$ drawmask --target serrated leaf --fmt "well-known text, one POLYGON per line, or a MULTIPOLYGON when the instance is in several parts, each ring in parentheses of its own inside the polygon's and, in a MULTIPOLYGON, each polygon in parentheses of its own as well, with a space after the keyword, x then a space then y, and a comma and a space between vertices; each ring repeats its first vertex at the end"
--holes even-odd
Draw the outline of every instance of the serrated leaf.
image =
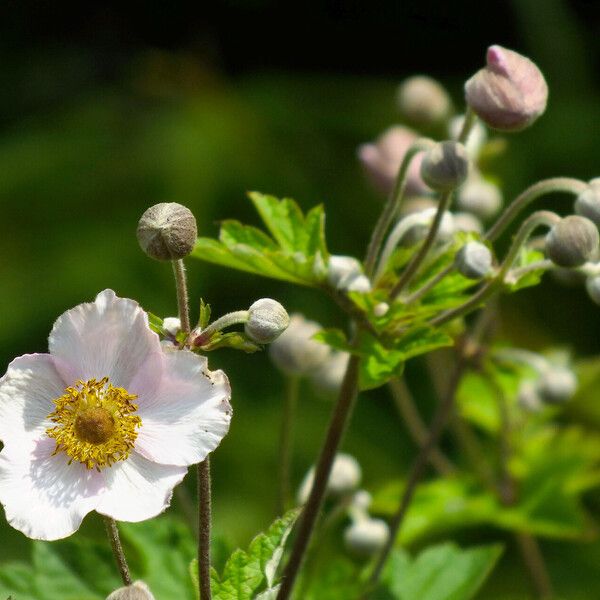
POLYGON ((211 308, 209 304, 205 303, 203 299, 201 299, 200 302, 199 317, 198 326, 202 329, 206 328, 210 321, 211 313, 211 308))
POLYGON ((462 549, 451 543, 445 543, 422 551, 413 561, 404 550, 393 550, 383 576, 383 580, 393 597, 399 600, 468 600, 473 598, 493 569, 502 553, 502 546, 493 545, 462 549))

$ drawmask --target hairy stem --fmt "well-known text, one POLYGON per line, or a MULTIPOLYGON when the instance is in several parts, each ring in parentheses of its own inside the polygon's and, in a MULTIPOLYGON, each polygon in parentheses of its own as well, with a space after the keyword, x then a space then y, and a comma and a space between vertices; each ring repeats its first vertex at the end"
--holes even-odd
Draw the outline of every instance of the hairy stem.
POLYGON ((132 584, 132 580, 124 552, 122 546, 118 530, 117 523, 111 517, 103 516, 103 518, 111 546, 120 574, 123 584, 127 586, 132 584))
POLYGON ((340 444, 354 406, 358 390, 358 378, 360 358, 352 354, 349 361, 348 365, 335 407, 332 414, 325 440, 316 465, 313 485, 301 517, 289 560, 285 568, 280 589, 277 596, 277 600, 286 600, 290 595, 302 564, 309 543, 323 502, 331 469, 340 444))
POLYGON ((294 425, 294 421, 299 391, 300 379, 295 376, 289 376, 287 379, 286 391, 280 433, 279 468, 279 493, 277 509, 277 514, 281 515, 285 512, 290 498, 291 482, 291 466, 293 449, 294 425))
POLYGON ((181 325, 181 330, 186 333, 189 333, 190 329, 189 304, 185 268, 183 260, 181 259, 172 261, 175 280, 178 306, 178 312, 181 325))
POLYGON ((199 506, 198 507, 198 571, 200 600, 211 600, 210 573, 210 566, 211 562, 210 551, 211 523, 211 489, 210 458, 207 456, 204 461, 200 462, 197 466, 197 485, 199 506))

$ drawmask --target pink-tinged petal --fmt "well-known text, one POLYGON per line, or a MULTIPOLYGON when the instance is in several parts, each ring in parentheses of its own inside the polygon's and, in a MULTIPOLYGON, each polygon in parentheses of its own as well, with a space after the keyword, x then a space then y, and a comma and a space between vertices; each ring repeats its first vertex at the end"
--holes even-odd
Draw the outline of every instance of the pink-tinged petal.
POLYGON ((229 429, 232 411, 230 403, 231 392, 228 380, 222 371, 209 372, 207 366, 207 359, 185 350, 165 352, 165 374, 156 395, 151 402, 145 402, 140 398, 138 404, 139 408, 137 413, 143 420, 134 449, 149 459, 157 463, 185 466, 200 462, 217 447, 229 429))
POLYGON ((131 393, 139 393, 135 388, 145 381, 144 389, 160 379, 161 359, 161 348, 158 336, 149 329, 147 315, 135 301, 117 297, 112 290, 106 290, 98 294, 94 302, 81 304, 60 316, 55 323, 49 338, 50 354, 56 358, 56 365, 63 378, 72 385, 78 380, 109 378, 112 385, 125 388, 131 393))
POLYGON ((138 522, 154 517, 165 510, 169 505, 173 488, 181 482, 187 472, 187 467, 155 464, 134 452, 126 460, 117 463, 103 471, 106 478, 106 490, 96 505, 96 509, 99 513, 121 521, 138 522))
POLYGON ((54 409, 53 400, 64 394, 66 385, 57 371, 51 356, 47 354, 32 354, 19 357, 11 362, 5 375, 0 380, 0 438, 6 445, 15 439, 20 439, 24 437, 30 439, 38 438, 45 429, 52 424, 47 418, 54 409))
POLYGON ((40 441, 29 440, 18 446, 12 444, 6 445, 0 454, 0 501, 4 506, 7 520, 11 525, 32 539, 49 540, 61 539, 70 535, 78 529, 85 515, 94 509, 98 496, 104 485, 104 478, 102 474, 77 463, 68 464, 68 457, 63 453, 52 456, 55 446, 54 440, 44 439, 40 441))

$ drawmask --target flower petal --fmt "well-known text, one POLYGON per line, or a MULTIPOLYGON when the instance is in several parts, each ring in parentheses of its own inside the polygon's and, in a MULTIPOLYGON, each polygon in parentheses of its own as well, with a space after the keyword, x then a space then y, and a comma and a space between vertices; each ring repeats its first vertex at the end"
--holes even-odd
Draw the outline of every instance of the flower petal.
POLYGON ((24 445, 18 446, 14 444, 6 445, 0 454, 0 501, 4 506, 7 520, 12 526, 31 538, 45 540, 55 540, 69 536, 78 529, 84 516, 94 508, 98 496, 104 485, 104 478, 101 474, 78 463, 68 464, 68 458, 63 452, 52 456, 55 446, 53 439, 30 440, 24 445))
POLYGON ((176 350, 165 352, 165 370, 161 385, 153 398, 139 398, 137 414, 141 417, 142 423, 136 442, 135 449, 148 459, 158 463, 185 466, 200 462, 217 447, 228 431, 232 412, 229 402, 231 392, 228 380, 222 371, 209 372, 207 368, 207 359, 185 350, 176 350))
POLYGON ((106 478, 106 491, 99 500, 95 509, 100 513, 118 520, 133 522, 142 521, 153 517, 164 511, 170 503, 173 488, 181 482, 187 472, 187 467, 155 464, 134 452, 126 460, 117 463, 103 471, 106 478))
POLYGON ((43 430, 52 424, 47 418, 54 408, 53 400, 64 394, 66 385, 55 368, 54 362, 51 356, 47 354, 31 354, 19 357, 11 362, 5 375, 0 380, 0 438, 5 444, 9 444, 11 440, 32 439, 38 438, 43 430))
POLYGON ((147 315, 135 301, 117 297, 112 290, 106 290, 98 294, 94 302, 81 304, 60 316, 55 323, 49 338, 50 354, 56 357, 56 366, 63 377, 71 386, 78 380, 109 378, 112 385, 125 388, 132 393, 138 393, 131 385, 135 377, 137 383, 157 381, 160 376, 161 350, 158 336, 149 329, 147 315))

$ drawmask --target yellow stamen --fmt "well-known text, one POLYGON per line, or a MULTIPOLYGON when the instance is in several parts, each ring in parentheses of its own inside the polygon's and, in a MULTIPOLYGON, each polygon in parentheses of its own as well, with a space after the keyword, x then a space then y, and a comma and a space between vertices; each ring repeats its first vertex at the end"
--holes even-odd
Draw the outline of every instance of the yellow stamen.
POLYGON ((89 469, 95 468, 98 470, 128 457, 134 445, 137 435, 136 429, 141 425, 141 418, 133 414, 139 408, 133 402, 138 396, 130 394, 123 388, 114 387, 108 383, 108 377, 99 380, 77 381, 75 386, 66 388, 65 394, 53 401, 56 407, 49 417, 56 425, 46 430, 47 435, 57 441, 54 453, 64 452, 74 461, 84 464, 89 469))

